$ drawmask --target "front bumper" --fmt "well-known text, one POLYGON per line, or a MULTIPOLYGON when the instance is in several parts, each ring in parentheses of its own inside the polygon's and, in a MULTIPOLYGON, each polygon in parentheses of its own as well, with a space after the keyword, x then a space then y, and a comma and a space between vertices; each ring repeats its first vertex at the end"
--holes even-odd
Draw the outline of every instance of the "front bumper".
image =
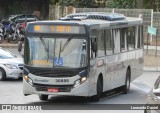
MULTIPOLYGON (((75 85, 69 85, 69 88, 71 88, 67 91, 65 90, 58 92, 54 93, 56 92, 48 92, 47 90, 43 91, 45 90, 41 91, 36 89, 37 85, 35 86, 34 84, 33 86, 31 85, 23 79, 23 91, 24 95, 37 94, 52 95, 58 95, 73 96, 89 96, 89 81, 87 80, 83 83, 75 87, 73 86, 75 85)), ((51 88, 60 87, 58 88, 63 89, 67 87, 68 85, 57 85, 59 86, 55 85, 50 85, 45 88, 51 88)), ((41 86, 39 87, 44 86, 44 84, 42 85, 42 84, 38 86, 41 86)))

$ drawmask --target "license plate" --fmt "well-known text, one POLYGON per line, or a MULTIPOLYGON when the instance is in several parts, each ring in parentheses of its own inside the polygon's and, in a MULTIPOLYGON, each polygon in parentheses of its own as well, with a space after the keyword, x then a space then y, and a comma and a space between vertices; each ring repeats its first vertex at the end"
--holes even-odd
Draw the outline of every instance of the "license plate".
POLYGON ((48 92, 58 92, 60 90, 57 88, 48 88, 48 92))

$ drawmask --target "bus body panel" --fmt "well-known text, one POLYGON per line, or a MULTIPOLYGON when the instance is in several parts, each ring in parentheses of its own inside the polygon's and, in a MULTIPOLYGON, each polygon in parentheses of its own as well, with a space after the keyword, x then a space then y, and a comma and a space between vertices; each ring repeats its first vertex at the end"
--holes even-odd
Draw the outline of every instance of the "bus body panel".
MULTIPOLYGON (((54 92, 42 91, 38 91, 36 90, 36 86, 33 85, 33 86, 28 83, 24 80, 23 85, 23 92, 25 95, 32 94, 40 94, 55 95, 65 95, 80 96, 88 96, 89 94, 89 80, 87 80, 83 83, 80 85, 76 87, 73 86, 70 91, 71 92, 54 92)), ((51 81, 47 83, 41 83, 42 86, 49 85, 51 85, 46 87, 49 88, 56 88, 58 86, 60 88, 64 86, 65 85, 67 84, 60 84, 62 85, 56 84, 54 82, 56 78, 42 77, 36 77, 36 79, 34 75, 32 75, 32 78, 30 75, 31 80, 32 79, 44 80, 45 78, 45 81, 51 81), (52 82, 54 83, 51 83, 52 82)), ((75 76, 71 78, 65 78, 71 80, 69 81, 74 81, 78 78, 80 77, 77 76, 75 76)), ((39 82, 39 87, 41 87, 40 84, 39 82)), ((63 79, 65 79, 64 77, 63 79)))
MULTIPOLYGON (((79 74, 72 77, 42 77, 31 74, 27 74, 33 81, 33 83, 38 84, 41 86, 45 85, 49 85, 54 88, 56 86, 61 87, 69 85, 73 86, 70 91, 66 92, 57 92, 41 91, 37 91, 34 85, 33 86, 24 80, 23 81, 23 92, 25 95, 32 94, 56 95, 61 95, 82 96, 89 96, 89 97, 97 94, 97 83, 98 77, 102 75, 103 81, 103 92, 111 90, 118 87, 124 86, 125 84, 126 75, 127 69, 129 69, 131 73, 131 81, 132 81, 136 78, 142 74, 143 68, 143 51, 142 47, 137 49, 135 46, 137 46, 137 41, 134 46, 135 48, 132 50, 128 50, 130 49, 127 44, 127 49, 124 53, 119 48, 120 52, 118 53, 114 53, 114 51, 115 47, 113 50, 113 54, 109 55, 105 54, 100 57, 96 56, 92 58, 91 55, 92 48, 91 45, 91 39, 92 37, 91 30, 95 29, 100 31, 101 30, 111 30, 118 29, 118 35, 117 36, 121 37, 120 34, 120 29, 122 28, 137 27, 134 33, 137 35, 134 36, 136 42, 138 39, 138 34, 136 34, 138 32, 138 26, 139 28, 142 24, 142 20, 138 18, 126 18, 125 20, 111 21, 100 20, 92 19, 86 19, 78 21, 73 20, 67 21, 60 21, 62 20, 54 21, 46 21, 31 23, 29 24, 38 25, 48 25, 51 27, 60 25, 58 32, 49 32, 45 33, 37 32, 27 32, 27 36, 55 36, 59 37, 62 36, 66 38, 67 37, 71 35, 77 37, 75 38, 80 37, 86 38, 87 42, 88 53, 88 67, 89 69, 86 81, 76 87, 74 87, 74 83, 80 78, 79 74), (70 26, 80 26, 86 28, 81 31, 81 34, 77 32, 75 33, 71 32, 67 34, 68 28, 64 27, 69 25, 70 26), (70 82, 62 83, 58 83, 57 84, 56 79, 68 79, 69 81, 70 82), (66 32, 61 33, 59 32, 64 31, 66 32), (43 81, 49 81, 47 82, 41 82, 43 81)), ((102 49, 102 51, 98 51, 103 54, 104 54, 102 49)), ((37 27, 38 30, 42 27, 37 27)), ((96 39, 100 38, 97 35, 96 39)), ((120 42, 118 46, 120 46, 121 48, 120 42)), ((126 40, 128 40, 127 37, 126 40)), ((49 86, 46 87, 49 88, 49 86)), ((115 45, 116 47, 116 42, 115 45)))

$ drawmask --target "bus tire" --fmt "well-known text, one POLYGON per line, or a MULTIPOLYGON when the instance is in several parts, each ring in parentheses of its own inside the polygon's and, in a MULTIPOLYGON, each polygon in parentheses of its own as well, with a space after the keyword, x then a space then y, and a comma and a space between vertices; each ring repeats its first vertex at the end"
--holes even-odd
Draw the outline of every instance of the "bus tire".
POLYGON ((128 68, 126 74, 125 85, 123 87, 124 94, 127 94, 129 92, 130 86, 130 81, 131 81, 130 77, 131 73, 129 69, 128 68))
POLYGON ((48 99, 48 95, 44 95, 40 94, 39 97, 39 99, 43 101, 47 101, 48 99))
POLYGON ((2 81, 6 79, 6 73, 4 69, 0 68, 0 81, 2 81))
POLYGON ((94 96, 92 98, 93 101, 99 101, 101 97, 102 91, 103 90, 102 83, 100 78, 98 78, 97 83, 97 94, 94 96))

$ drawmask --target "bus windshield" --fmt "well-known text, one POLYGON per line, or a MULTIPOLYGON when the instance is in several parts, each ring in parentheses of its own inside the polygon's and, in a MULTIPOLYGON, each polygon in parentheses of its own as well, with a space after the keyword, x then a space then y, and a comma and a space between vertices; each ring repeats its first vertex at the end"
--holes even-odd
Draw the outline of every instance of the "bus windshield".
POLYGON ((67 38, 61 37, 63 38, 57 37, 59 38, 41 37, 27 37, 26 41, 25 42, 25 49, 24 58, 25 64, 35 67, 58 68, 76 68, 85 67, 87 64, 87 44, 85 39, 79 39, 72 37, 67 38))

